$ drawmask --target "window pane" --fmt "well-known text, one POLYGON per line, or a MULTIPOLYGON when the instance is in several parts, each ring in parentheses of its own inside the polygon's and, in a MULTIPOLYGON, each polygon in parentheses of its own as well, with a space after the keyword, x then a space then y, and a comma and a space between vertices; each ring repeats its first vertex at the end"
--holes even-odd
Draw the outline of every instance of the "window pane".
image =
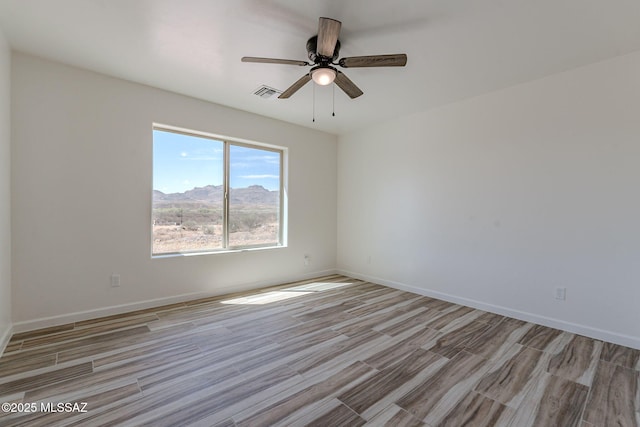
POLYGON ((279 244, 280 186, 281 153, 279 152, 236 145, 230 145, 229 150, 229 247, 235 247, 269 245, 279 244))
POLYGON ((223 200, 224 142, 206 138, 158 130, 153 131, 153 241, 152 254, 214 250, 222 248, 223 200))

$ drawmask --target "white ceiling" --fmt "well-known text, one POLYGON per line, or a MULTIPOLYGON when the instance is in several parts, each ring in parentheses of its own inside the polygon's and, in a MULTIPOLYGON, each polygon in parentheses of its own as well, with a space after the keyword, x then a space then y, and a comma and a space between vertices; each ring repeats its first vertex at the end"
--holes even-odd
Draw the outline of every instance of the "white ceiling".
POLYGON ((640 49, 640 0, 329 0, 323 1, 299 0, 0 0, 0 25, 13 49, 270 117, 337 134, 364 127, 385 119, 425 110, 640 49), (354 101, 335 88, 335 114, 332 118, 332 87, 316 87, 316 122, 312 123, 313 85, 309 83, 288 100, 263 99, 251 94, 262 83, 283 90, 309 70, 303 67, 239 62, 243 55, 306 60, 305 41, 315 34, 320 15, 342 21, 341 57, 405 52, 409 57, 406 68, 363 68, 343 70, 365 93, 354 101))

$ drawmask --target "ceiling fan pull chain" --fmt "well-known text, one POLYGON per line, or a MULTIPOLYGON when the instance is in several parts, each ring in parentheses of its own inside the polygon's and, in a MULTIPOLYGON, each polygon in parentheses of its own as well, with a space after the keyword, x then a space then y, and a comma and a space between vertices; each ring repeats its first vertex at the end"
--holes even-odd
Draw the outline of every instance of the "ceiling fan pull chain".
POLYGON ((332 116, 335 117, 335 82, 332 86, 332 97, 333 95, 332 102, 332 116))
POLYGON ((315 83, 313 86, 313 96, 312 105, 313 103, 312 112, 312 122, 315 122, 315 83))

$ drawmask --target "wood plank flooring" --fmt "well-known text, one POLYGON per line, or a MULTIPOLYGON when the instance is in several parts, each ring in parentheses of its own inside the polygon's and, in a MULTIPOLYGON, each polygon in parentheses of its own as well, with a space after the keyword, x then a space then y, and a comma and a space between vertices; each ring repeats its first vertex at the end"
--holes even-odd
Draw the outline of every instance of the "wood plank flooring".
POLYGON ((230 427, 269 426, 508 426, 583 427, 640 426, 640 351, 337 275, 255 291, 183 303, 14 335, 0 361, 0 403, 35 404, 36 413, 0 413, 0 426, 221 426, 230 427), (42 404, 86 403, 86 412, 43 411, 42 404))

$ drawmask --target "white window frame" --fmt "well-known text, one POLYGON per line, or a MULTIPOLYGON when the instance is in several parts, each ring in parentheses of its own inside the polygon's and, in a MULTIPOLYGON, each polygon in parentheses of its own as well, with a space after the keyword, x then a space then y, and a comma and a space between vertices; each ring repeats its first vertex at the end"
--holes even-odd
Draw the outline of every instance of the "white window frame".
POLYGON ((196 250, 179 252, 153 253, 153 177, 152 180, 150 226, 151 230, 150 249, 152 258, 215 254, 244 251, 282 248, 287 246, 287 195, 286 191, 287 185, 286 175, 288 160, 288 149, 284 147, 198 131, 168 125, 153 123, 152 131, 168 132, 223 142, 224 151, 223 162, 223 225, 222 248, 218 249, 196 250), (230 146, 238 146, 274 152, 280 154, 279 182, 278 242, 274 244, 265 244, 238 246, 229 246, 229 179, 231 171, 230 160, 230 146))

